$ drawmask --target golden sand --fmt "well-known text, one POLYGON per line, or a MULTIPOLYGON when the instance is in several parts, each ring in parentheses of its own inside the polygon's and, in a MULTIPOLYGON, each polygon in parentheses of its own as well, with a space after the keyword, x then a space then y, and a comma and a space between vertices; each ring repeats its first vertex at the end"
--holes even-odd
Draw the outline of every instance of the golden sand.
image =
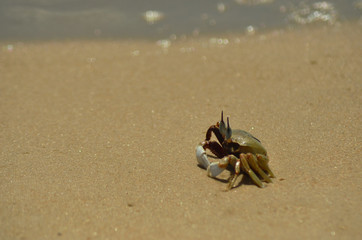
POLYGON ((248 37, 242 36, 226 36, 227 41, 204 38, 175 41, 167 49, 152 42, 138 41, 83 41, 28 43, 16 43, 10 47, 3 42, 0 57, 0 239, 142 239, 331 239, 358 239, 362 234, 361 173, 362 35, 361 26, 345 24, 339 27, 308 29, 282 33, 276 32, 248 37), (222 109, 230 118, 231 126, 249 131, 263 142, 271 159, 270 166, 278 178, 262 190, 247 180, 225 193, 227 173, 221 175, 219 180, 208 178, 205 171, 197 166, 195 155, 195 145, 203 140, 207 128, 218 121, 222 109))

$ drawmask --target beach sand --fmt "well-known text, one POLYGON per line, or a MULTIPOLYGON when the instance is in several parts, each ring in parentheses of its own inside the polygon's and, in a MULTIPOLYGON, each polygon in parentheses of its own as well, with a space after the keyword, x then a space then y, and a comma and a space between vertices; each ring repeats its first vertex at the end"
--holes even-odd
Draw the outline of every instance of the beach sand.
POLYGON ((0 57, 0 151, 0 239, 293 239, 359 239, 362 235, 361 149, 362 59, 362 30, 360 25, 346 23, 335 27, 318 27, 283 32, 277 31, 251 36, 222 36, 226 40, 203 37, 172 42, 171 46, 164 48, 151 41, 76 41, 8 43, 3 42, 0 57), (218 180, 207 177, 206 171, 196 165, 195 146, 202 141, 209 126, 219 121, 221 110, 230 118, 231 127, 246 130, 262 141, 270 157, 270 166, 276 175, 274 181, 261 190, 247 178, 230 191, 226 191, 228 172, 221 174, 218 180))

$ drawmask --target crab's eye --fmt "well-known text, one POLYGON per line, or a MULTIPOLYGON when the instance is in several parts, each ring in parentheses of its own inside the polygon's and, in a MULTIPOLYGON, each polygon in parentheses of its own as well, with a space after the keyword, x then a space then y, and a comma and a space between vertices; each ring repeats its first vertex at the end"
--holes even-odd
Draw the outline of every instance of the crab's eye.
POLYGON ((220 133, 221 133, 224 138, 226 134, 226 129, 225 122, 223 120, 223 111, 221 114, 221 121, 219 123, 219 127, 220 133))
POLYGON ((225 137, 226 139, 230 139, 232 134, 232 132, 229 122, 229 116, 227 119, 227 127, 225 137))

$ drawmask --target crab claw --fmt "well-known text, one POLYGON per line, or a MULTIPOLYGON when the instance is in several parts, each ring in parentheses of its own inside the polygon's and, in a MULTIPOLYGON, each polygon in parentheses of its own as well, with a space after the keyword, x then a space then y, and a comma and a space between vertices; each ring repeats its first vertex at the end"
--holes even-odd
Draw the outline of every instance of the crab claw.
POLYGON ((203 147, 199 144, 198 146, 197 144, 196 151, 196 157, 198 162, 203 168, 207 169, 210 164, 210 163, 207 157, 206 152, 203 147))
POLYGON ((219 164, 218 162, 214 162, 210 164, 207 169, 207 173, 209 177, 214 177, 218 176, 221 172, 225 170, 225 168, 221 168, 220 169, 219 164))

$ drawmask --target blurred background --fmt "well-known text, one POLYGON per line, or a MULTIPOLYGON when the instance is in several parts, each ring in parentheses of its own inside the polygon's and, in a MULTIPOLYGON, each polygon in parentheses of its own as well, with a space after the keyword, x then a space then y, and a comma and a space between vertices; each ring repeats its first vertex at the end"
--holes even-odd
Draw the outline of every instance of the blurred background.
POLYGON ((362 0, 305 1, 289 0, 178 0, 106 0, 102 1, 94 0, 0 0, 0 40, 43 40, 115 38, 130 39, 138 38, 145 39, 176 39, 181 37, 194 36, 205 34, 242 33, 251 34, 269 29, 294 28, 302 25, 319 24, 326 24, 331 25, 350 20, 361 20, 362 0))

